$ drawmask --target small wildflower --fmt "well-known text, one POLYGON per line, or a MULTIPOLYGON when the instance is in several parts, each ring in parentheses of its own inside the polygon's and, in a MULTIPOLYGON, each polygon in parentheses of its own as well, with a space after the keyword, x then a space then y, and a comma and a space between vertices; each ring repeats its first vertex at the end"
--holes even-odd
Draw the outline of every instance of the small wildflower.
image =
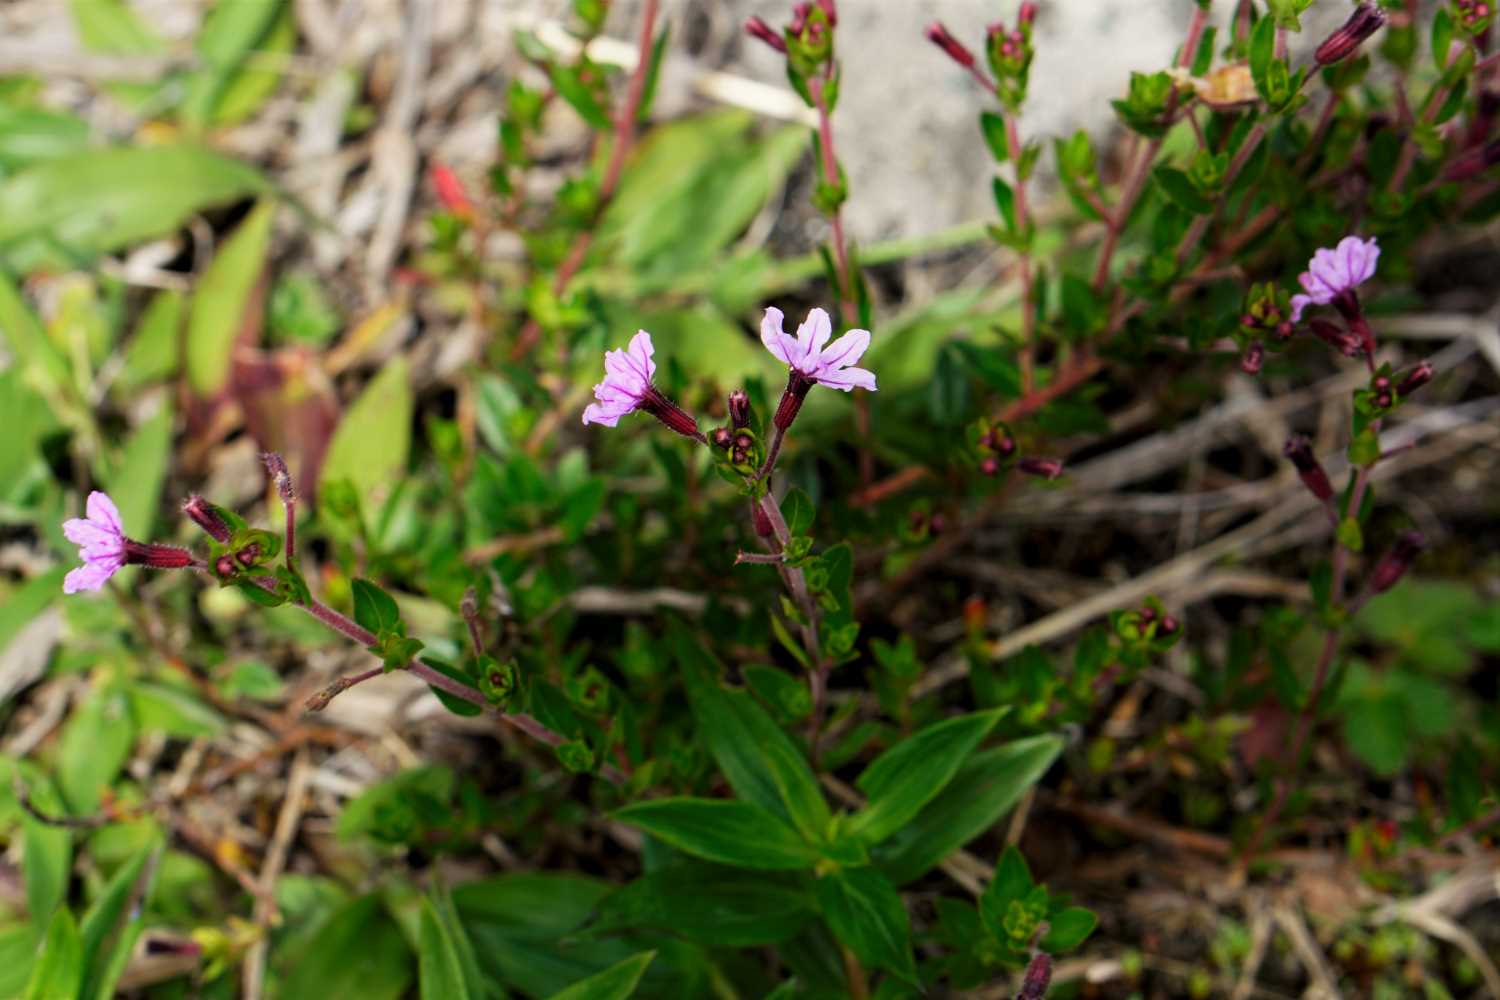
POLYGON ((99 491, 92 491, 86 502, 86 519, 69 519, 63 523, 64 537, 79 546, 79 555, 84 565, 69 571, 64 580, 64 594, 71 594, 84 590, 97 590, 124 565, 126 542, 117 508, 109 496, 99 491))
POLYGON ((597 402, 590 404, 582 414, 583 424, 594 423, 612 427, 626 414, 638 409, 653 415, 670 429, 685 436, 701 440, 695 419, 660 393, 651 382, 656 368, 653 360, 654 346, 649 333, 641 329, 631 340, 627 349, 607 351, 605 355, 605 380, 595 386, 594 392, 597 402))
POLYGON ((1303 310, 1310 304, 1327 305, 1331 303, 1339 306, 1342 311, 1348 307, 1358 308, 1354 290, 1374 275, 1380 251, 1375 238, 1364 240, 1352 235, 1344 238, 1332 249, 1324 248, 1318 249, 1309 263, 1308 270, 1299 275, 1299 281, 1306 293, 1292 296, 1291 301, 1293 322, 1301 321, 1303 310))
POLYGON ((1319 45, 1314 54, 1315 61, 1322 67, 1342 61, 1357 51, 1361 44, 1386 23, 1386 13, 1373 3, 1361 3, 1344 24, 1319 45))
POLYGON ((86 519, 68 519, 63 525, 64 536, 79 547, 79 555, 84 564, 70 571, 65 577, 63 587, 65 595, 87 590, 99 590, 124 564, 144 565, 154 568, 185 568, 193 565, 193 556, 186 550, 178 547, 136 542, 125 536, 117 508, 109 496, 101 491, 92 491, 86 501, 86 519))
POLYGON ((876 377, 871 371, 853 366, 864 354, 870 344, 870 332, 853 328, 829 345, 833 327, 828 313, 820 308, 812 308, 806 321, 799 326, 795 338, 783 332, 783 312, 772 307, 767 309, 761 325, 761 339, 772 355, 789 366, 789 381, 773 420, 777 429, 784 430, 791 425, 808 391, 816 384, 848 392, 857 387, 876 392, 876 377))

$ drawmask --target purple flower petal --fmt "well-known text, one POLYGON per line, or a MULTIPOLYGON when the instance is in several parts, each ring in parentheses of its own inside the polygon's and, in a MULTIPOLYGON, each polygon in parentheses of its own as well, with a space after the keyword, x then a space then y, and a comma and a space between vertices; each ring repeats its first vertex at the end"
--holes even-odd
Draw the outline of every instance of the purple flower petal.
POLYGON ((863 368, 851 367, 825 373, 817 377, 818 384, 847 392, 856 387, 872 391, 877 391, 875 374, 863 368))
POLYGON ((784 364, 794 367, 793 357, 797 357, 797 341, 786 334, 783 329, 784 313, 775 307, 768 307, 761 323, 761 338, 764 345, 771 354, 784 364))
POLYGON ((607 351, 604 358, 605 379, 593 388, 597 402, 589 405, 582 414, 582 422, 586 424, 595 423, 613 427, 621 417, 637 408, 641 400, 650 388, 656 367, 653 360, 654 347, 649 332, 640 329, 625 349, 607 351))
MULTIPOLYGON (((1299 281, 1307 294, 1293 298, 1294 307, 1300 297, 1304 308, 1307 304, 1326 305, 1374 276, 1380 251, 1376 238, 1364 240, 1352 235, 1344 238, 1333 248, 1321 248, 1315 251, 1306 271, 1299 276, 1299 281)), ((1300 310, 1294 314, 1293 320, 1300 320, 1300 310)))
POLYGON ((816 307, 809 311, 807 320, 798 327, 797 338, 800 356, 794 366, 806 374, 811 374, 809 367, 815 363, 818 356, 833 334, 830 316, 825 310, 816 307))
POLYGON ((86 503, 86 513, 89 520, 111 529, 115 534, 123 536, 123 530, 118 510, 109 496, 101 491, 91 491, 86 503))
POLYGON ((82 591, 96 591, 102 588, 107 581, 120 566, 111 566, 102 562, 90 562, 71 570, 65 577, 63 585, 64 594, 72 594, 82 591))
POLYGON ((1292 314, 1291 319, 1293 323, 1300 322, 1304 310, 1309 304, 1314 304, 1314 300, 1311 296, 1298 294, 1291 297, 1290 304, 1292 308, 1292 314))
POLYGON ((109 528, 88 520, 74 518, 65 521, 62 527, 63 533, 67 540, 81 547, 96 547, 120 544, 120 534, 109 528))
POLYGON ((870 332, 860 329, 853 329, 848 331, 830 345, 823 349, 818 360, 821 369, 834 369, 856 363, 868 348, 871 338, 870 332))

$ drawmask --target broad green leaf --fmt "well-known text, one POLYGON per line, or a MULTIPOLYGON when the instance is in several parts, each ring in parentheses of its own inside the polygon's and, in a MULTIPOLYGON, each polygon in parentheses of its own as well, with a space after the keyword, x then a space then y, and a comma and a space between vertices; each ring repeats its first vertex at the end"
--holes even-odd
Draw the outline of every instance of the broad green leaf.
POLYGON ((45 264, 71 268, 125 246, 171 233, 197 212, 267 190, 267 182, 254 167, 194 145, 103 148, 44 161, 0 181, 0 251, 9 262, 24 269, 45 264))
POLYGON ((49 922, 38 963, 34 966, 25 994, 26 1000, 65 1000, 76 996, 82 985, 84 968, 82 949, 77 926, 72 914, 64 907, 59 907, 49 922))
MULTIPOLYGON (((39 936, 45 932, 53 915, 65 902, 73 856, 72 834, 68 828, 44 823, 27 813, 22 815, 22 874, 25 887, 28 918, 33 931, 39 936)), ((0 776, 5 782, 3 794, 9 796, 14 768, 19 768, 30 802, 36 810, 47 816, 62 816, 66 813, 61 797, 48 779, 28 765, 9 764, 0 776)))
POLYGON ((43 464, 39 447, 45 436, 55 430, 58 422, 51 408, 29 385, 18 366, 0 371, 0 426, 6 429, 0 436, 0 500, 19 504, 34 494, 43 477, 50 479, 50 473, 43 464))
POLYGON ((421 909, 418 936, 419 980, 421 1000, 469 1000, 470 994, 457 948, 448 927, 439 919, 430 900, 424 900, 421 909))
POLYGON ((165 51, 167 46, 146 24, 125 0, 71 0, 69 5, 79 37, 85 47, 93 51, 117 54, 148 55, 165 51))
POLYGON ((0 104, 0 169, 7 173, 37 162, 76 153, 87 148, 89 140, 89 124, 74 115, 37 108, 21 107, 6 107, 0 104))
POLYGON ((888 879, 873 868, 864 867, 834 871, 816 882, 816 894, 824 919, 837 938, 852 951, 866 967, 885 969, 911 985, 916 985, 916 970, 912 951, 909 919, 900 896, 888 879))
POLYGON ((364 579, 355 579, 351 585, 354 615, 357 623, 376 635, 395 628, 400 622, 400 613, 396 601, 380 587, 364 579))
POLYGON ((185 365, 190 384, 199 395, 212 396, 224 387, 229 377, 233 346, 242 331, 253 292, 264 268, 276 206, 272 200, 259 203, 220 248, 198 282, 189 310, 185 348, 185 365))
POLYGON ((239 112, 245 111, 243 94, 235 103, 229 91, 247 57, 266 40, 282 10, 283 0, 220 0, 211 9, 195 39, 195 48, 203 66, 189 76, 182 105, 182 119, 191 126, 201 127, 219 119, 221 104, 228 102, 239 112))
POLYGON ((475 998, 504 997, 504 990, 497 985, 486 982, 480 969, 472 942, 464 928, 451 894, 446 884, 438 881, 429 894, 432 910, 452 945, 469 995, 475 998))
MULTIPOLYGON (((4 270, 0 268, 0 335, 10 355, 18 361, 26 384, 50 398, 70 381, 70 369, 59 349, 53 344, 38 318, 22 297, 18 287, 4 270)), ((4 182, 0 182, 0 192, 4 191, 4 182)), ((6 224, 0 218, 0 228, 6 224)))
POLYGON ((336 997, 357 997, 361 1000, 396 1000, 406 995, 414 973, 412 955, 399 928, 384 909, 378 896, 367 895, 345 904, 307 944, 302 954, 295 958, 279 995, 284 1000, 331 1000, 336 997))
POLYGON ((949 781, 943 791, 931 801, 911 821, 872 851, 874 862, 896 885, 903 885, 923 875, 951 853, 993 826, 1050 767, 1063 748, 1062 738, 1047 734, 1019 740, 974 754, 949 781))
POLYGON ((98 956, 100 969, 97 977, 91 977, 81 995, 86 1000, 113 1000, 118 995, 117 986, 129 963, 137 942, 145 930, 145 920, 137 916, 125 926, 115 941, 102 955, 98 956))
POLYGON ((129 686, 130 703, 137 727, 142 732, 158 731, 170 736, 185 738, 218 735, 225 728, 225 722, 218 712, 192 695, 180 689, 152 682, 136 681, 129 686))
POLYGON ((114 873, 100 895, 84 915, 81 926, 82 953, 88 968, 85 987, 81 994, 85 998, 97 996, 107 987, 106 980, 117 949, 108 947, 111 936, 123 939, 130 936, 122 923, 126 915, 126 907, 136 889, 151 855, 157 851, 159 845, 152 843, 138 852, 114 873))
POLYGON ((787 825, 763 809, 750 803, 732 800, 674 797, 635 803, 615 812, 616 817, 687 853, 707 860, 739 867, 766 870, 789 870, 810 868, 818 861, 818 854, 787 825))
POLYGON ((243 65, 226 78, 215 100, 211 116, 214 124, 220 126, 230 125, 248 119, 274 94, 284 75, 283 67, 296 44, 297 34, 292 4, 283 0, 276 0, 280 9, 251 54, 258 61, 243 65))
POLYGON ((116 384, 120 390, 129 391, 150 383, 160 381, 175 375, 181 367, 181 334, 185 302, 183 294, 175 290, 163 290, 154 296, 143 312, 125 354, 124 367, 116 384))
POLYGON ((805 492, 796 487, 787 492, 780 505, 780 509, 790 534, 794 536, 806 534, 811 527, 815 516, 813 504, 805 492))
POLYGON ((647 967, 655 957, 656 952, 648 951, 628 958, 605 970, 554 994, 551 1000, 625 1000, 633 994, 647 967))
POLYGON ((345 413, 333 435, 320 475, 322 484, 342 479, 352 483, 361 502, 361 509, 367 512, 379 511, 385 497, 406 470, 411 441, 411 424, 414 402, 408 379, 408 365, 404 358, 396 358, 387 363, 345 413))
POLYGON ((1069 951, 1081 944, 1093 930, 1097 923, 1097 918, 1093 912, 1081 907, 1069 907, 1049 915, 1049 931, 1040 943, 1040 948, 1048 953, 1055 954, 1069 951))
POLYGON ((23 996, 37 957, 38 945, 33 929, 25 923, 0 929, 0 996, 23 996))
POLYGON ((62 596, 62 582, 70 566, 59 566, 27 581, 16 589, 9 591, 0 603, 0 652, 4 652, 21 631, 50 605, 62 596))
POLYGON ((849 830, 870 845, 882 841, 915 817, 925 805, 940 793, 1006 710, 996 709, 957 717, 934 724, 904 739, 872 762, 858 778, 856 784, 868 797, 868 804, 850 819, 849 830))
POLYGON ((804 836, 814 840, 822 839, 831 816, 816 780, 801 751, 748 693, 727 691, 717 681, 723 670, 686 627, 676 622, 671 627, 673 646, 682 674, 699 734, 737 794, 775 815, 787 817, 804 836))
POLYGON ((417 829, 423 816, 432 813, 446 813, 453 796, 455 776, 451 769, 440 765, 429 765, 400 772, 368 788, 346 804, 337 821, 337 834, 342 840, 364 834, 386 843, 401 843, 417 829))
POLYGON ((134 725, 124 693, 115 685, 98 685, 72 714, 63 730, 56 774, 61 791, 74 815, 90 815, 98 810, 102 793, 123 766, 134 742, 134 725))
POLYGON ((686 859, 663 869, 646 873, 604 899, 588 932, 597 935, 647 929, 679 934, 694 942, 713 947, 749 948, 778 943, 796 934, 816 913, 806 875, 783 876, 699 863, 686 859))
POLYGON ((156 534, 153 530, 169 463, 173 434, 173 413, 170 405, 164 399, 155 414, 132 431, 105 481, 111 498, 116 502, 126 534, 134 538, 149 538, 156 534))

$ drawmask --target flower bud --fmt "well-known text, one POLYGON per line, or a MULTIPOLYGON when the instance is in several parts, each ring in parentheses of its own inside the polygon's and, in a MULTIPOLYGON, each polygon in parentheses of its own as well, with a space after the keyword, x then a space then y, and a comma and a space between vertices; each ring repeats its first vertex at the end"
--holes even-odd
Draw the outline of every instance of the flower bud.
POLYGON ((283 503, 294 503, 297 499, 293 486, 291 477, 284 459, 280 454, 273 452, 264 452, 261 457, 283 503))
POLYGON ((714 430, 711 435, 711 440, 714 446, 726 451, 732 447, 733 443, 733 435, 729 428, 725 427, 719 427, 714 430))
POLYGON ((837 26, 837 13, 835 0, 817 0, 817 5, 823 12, 827 19, 830 26, 837 26))
POLYGON ((1052 959, 1046 952, 1039 952, 1031 958, 1026 970, 1021 988, 1016 1000, 1044 1000, 1052 975, 1052 959))
POLYGON ((1361 3, 1351 15, 1344 25, 1332 33, 1314 52, 1315 61, 1321 66, 1337 63, 1349 57, 1376 31, 1386 23, 1386 13, 1373 3, 1361 3))
POLYGON ((1416 365, 1403 379, 1397 387, 1397 391, 1400 396, 1405 397, 1430 382, 1434 375, 1434 369, 1429 361, 1424 360, 1416 365))
POLYGON ((778 52, 784 54, 788 51, 785 40, 777 33, 762 18, 751 16, 745 23, 745 29, 748 34, 760 40, 778 52))
POLYGON ((730 393, 728 399, 728 407, 732 425, 737 430, 748 426, 750 422, 750 403, 748 395, 744 390, 740 389, 730 393))
POLYGON ((986 456, 979 462, 979 468, 982 474, 988 477, 995 477, 1001 472, 1001 465, 998 459, 993 456, 986 456))
POLYGON ((955 38, 951 34, 941 22, 932 22, 925 31, 926 37, 945 52, 950 58, 964 68, 972 68, 975 64, 974 55, 955 38))
POLYGON ((434 191, 439 202, 447 212, 458 218, 466 220, 472 219, 475 213, 474 206, 457 174, 449 167, 441 163, 433 163, 430 172, 430 178, 434 191))
POLYGON ((1294 435, 1286 441, 1283 453, 1293 464, 1306 488, 1320 501, 1327 502, 1333 498, 1333 490, 1325 470, 1312 451, 1309 439, 1302 435, 1294 435))
POLYGON ((1419 532, 1413 531, 1403 535, 1382 558, 1372 573, 1369 586, 1372 593, 1377 594, 1382 593, 1394 586, 1408 570, 1425 546, 1425 539, 1419 532))
POLYGON ((217 542, 224 543, 228 541, 231 533, 228 525, 219 513, 217 508, 202 497, 196 494, 189 497, 182 505, 182 511, 217 542))
POLYGON ((1038 10, 1038 4, 1029 0, 1020 5, 1017 18, 1019 24, 1023 29, 1028 28, 1034 23, 1038 10))
POLYGON ((150 568, 165 569, 177 569, 190 567, 195 561, 189 550, 174 546, 139 542, 129 539, 124 540, 124 563, 128 565, 143 565, 150 568))
POLYGON ((1062 474, 1063 464, 1062 460, 1032 457, 1024 457, 1018 463, 1018 468, 1027 474, 1050 480, 1054 480, 1062 474))
POLYGON ((256 542, 251 542, 240 549, 234 554, 237 562, 247 568, 254 566, 261 559, 261 546, 256 542))
POLYGON ((816 382, 794 368, 790 370, 788 383, 773 418, 773 424, 778 430, 785 431, 792 425, 809 391, 816 382))
POLYGON ((655 417, 670 429, 681 435, 696 439, 701 439, 696 420, 677 405, 663 395, 653 386, 648 386, 641 398, 639 408, 655 417))
POLYGON ((1254 341, 1247 347, 1242 356, 1240 363, 1241 370, 1247 374, 1252 375, 1258 374, 1262 370, 1265 352, 1264 345, 1259 341, 1254 341))
POLYGON ((225 554, 216 559, 214 565, 215 574, 222 579, 228 579, 232 577, 236 574, 237 570, 234 560, 231 556, 225 554))

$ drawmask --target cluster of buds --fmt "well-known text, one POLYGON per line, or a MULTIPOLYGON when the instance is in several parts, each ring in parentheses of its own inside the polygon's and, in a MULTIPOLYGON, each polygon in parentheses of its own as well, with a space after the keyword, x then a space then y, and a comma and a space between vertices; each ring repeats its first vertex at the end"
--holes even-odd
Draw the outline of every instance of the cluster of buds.
POLYGON ((995 76, 996 94, 1011 111, 1018 110, 1025 99, 1034 52, 1032 37, 1037 4, 1025 1, 1020 7, 1015 28, 1008 29, 1001 21, 988 25, 985 50, 988 64, 995 76))
POLYGON ((1361 420, 1367 422, 1384 417, 1394 410, 1400 403, 1431 380, 1436 372, 1429 361, 1422 361, 1398 378, 1393 372, 1390 365, 1383 365, 1371 377, 1368 387, 1358 390, 1354 396, 1355 411, 1361 420))
POLYGON ((1475 35, 1479 35, 1488 29, 1493 20, 1496 10, 1495 0, 1453 0, 1453 11, 1455 19, 1466 32, 1475 35))
POLYGON ((753 434, 747 429, 734 430, 729 427, 719 427, 712 432, 711 441, 715 447, 725 452, 731 465, 737 467, 746 467, 753 472, 753 466, 756 455, 756 440, 753 434))
POLYGON ((1013 465, 1023 473, 1052 481, 1062 475, 1064 463, 1059 459, 1030 456, 1020 456, 1016 440, 1005 423, 981 421, 974 430, 974 442, 979 455, 978 467, 983 475, 993 478, 999 476, 1013 465))
POLYGON ((1295 329, 1291 318, 1290 295, 1272 281, 1252 285, 1247 293, 1240 321, 1240 340, 1242 348, 1241 367, 1247 374, 1257 374, 1263 366, 1266 340, 1279 345, 1291 339, 1295 329))
POLYGON ((1342 61, 1354 54, 1367 39, 1386 23, 1386 14, 1377 4, 1366 2, 1359 5, 1344 24, 1319 45, 1314 54, 1315 61, 1321 66, 1331 65, 1342 61))
POLYGON ((746 33, 788 58, 789 75, 798 92, 812 105, 806 82, 810 77, 831 75, 834 55, 833 30, 837 24, 837 12, 834 0, 816 0, 816 3, 802 2, 794 6, 792 19, 779 34, 759 17, 750 17, 745 24, 746 33))
POLYGON ((1143 666, 1153 657, 1165 653, 1182 638, 1184 630, 1180 621, 1168 611, 1156 596, 1146 597, 1142 606, 1129 610, 1112 612, 1110 616, 1111 628, 1119 644, 1118 651, 1121 662, 1131 668, 1143 666))

